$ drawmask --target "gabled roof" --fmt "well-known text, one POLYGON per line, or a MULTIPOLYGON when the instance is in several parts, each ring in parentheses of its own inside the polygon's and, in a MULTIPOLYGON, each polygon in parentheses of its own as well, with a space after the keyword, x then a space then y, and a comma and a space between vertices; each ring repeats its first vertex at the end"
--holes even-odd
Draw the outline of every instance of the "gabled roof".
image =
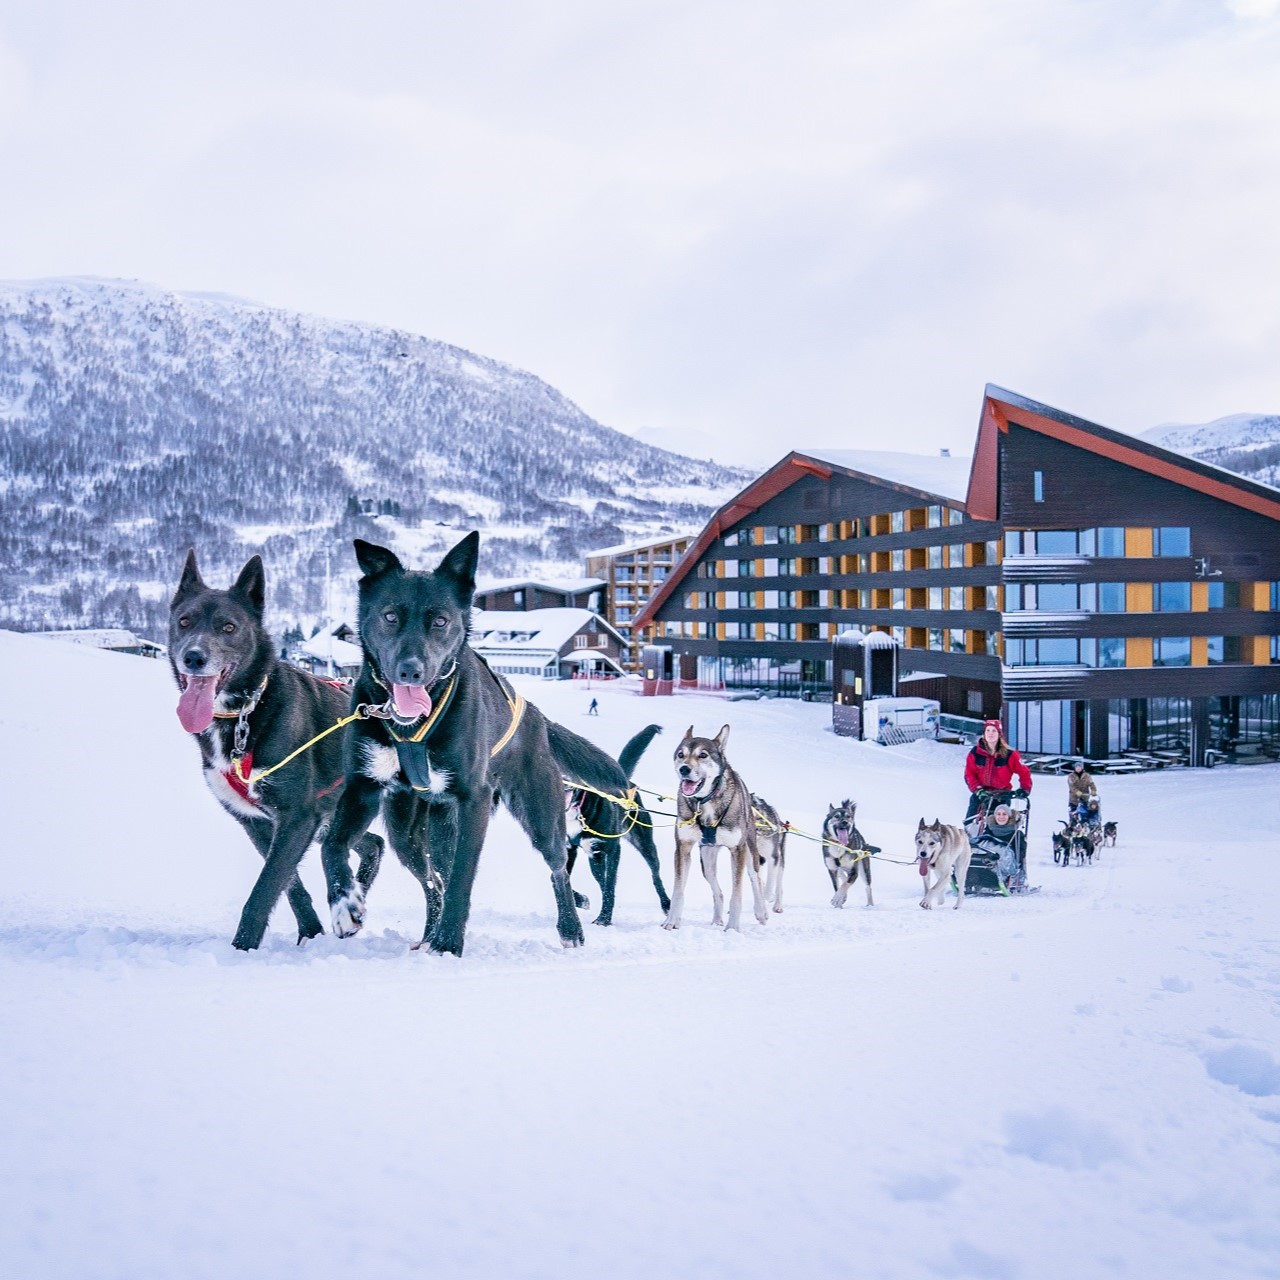
POLYGON ((562 607, 520 611, 501 611, 472 609, 471 645, 481 651, 491 647, 500 647, 504 649, 521 648, 532 650, 559 650, 585 626, 592 625, 595 630, 609 632, 621 645, 627 643, 619 632, 600 615, 583 608, 562 607), (499 633, 514 633, 528 638, 504 640, 487 639, 499 633))
POLYGON ((684 554, 660 589, 656 590, 631 624, 633 629, 652 623, 656 611, 672 595, 678 585, 721 534, 805 476, 815 475, 826 481, 837 473, 889 487, 928 504, 959 503, 963 492, 963 477, 969 466, 966 459, 868 451, 842 451, 792 451, 718 510, 684 554), (943 485, 941 490, 921 487, 921 481, 943 485))
POLYGON ((1098 425, 988 383, 985 393, 966 500, 970 517, 980 520, 996 520, 998 511, 999 436, 1011 423, 1280 521, 1280 490, 1134 437, 1098 425))
POLYGON ((477 587, 477 593, 486 594, 496 591, 501 591, 528 588, 566 594, 579 594, 607 586, 604 580, 593 577, 572 580, 558 581, 547 581, 527 578, 493 581, 477 587))

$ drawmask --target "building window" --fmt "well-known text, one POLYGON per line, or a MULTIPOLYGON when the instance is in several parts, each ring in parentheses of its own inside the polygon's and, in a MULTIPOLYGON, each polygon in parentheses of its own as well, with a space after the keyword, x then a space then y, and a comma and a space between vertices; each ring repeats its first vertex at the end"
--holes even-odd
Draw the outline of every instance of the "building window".
POLYGON ((1000 587, 996 585, 987 585, 985 588, 985 605, 988 610, 995 611, 1000 610, 1000 587))
POLYGON ((1006 557, 1023 555, 1022 545, 1023 541, 1023 532, 1016 530, 1006 530, 1004 536, 1004 551, 1006 557))
MULTIPOLYGON (((1209 636, 1207 640, 1207 658, 1209 665, 1217 665, 1235 663, 1240 663, 1240 636, 1209 636)), ((1271 660, 1275 661, 1274 654, 1276 637, 1272 637, 1273 656, 1271 660)))
POLYGON ((949 630, 949 647, 951 652, 956 653, 964 653, 966 650, 964 629, 957 629, 953 628, 949 630))
POLYGON ((1126 611, 1126 595, 1124 583, 1096 583, 1097 612, 1107 612, 1122 613, 1126 611))
POLYGON ((755 566, 756 562, 753 560, 738 560, 738 577, 751 577, 755 576, 755 566))
MULTIPOLYGON (((1274 581, 1270 583, 1270 609, 1273 611, 1280 611, 1280 581, 1274 581)), ((1238 584, 1229 584, 1236 587, 1237 599, 1238 606, 1238 584)))
POLYGON ((983 700, 981 692, 976 690, 966 690, 966 710, 969 715, 980 716, 983 714, 983 700))
POLYGON ((928 567, 934 569, 943 567, 943 548, 940 546, 933 546, 928 549, 928 567))
POLYGON ((1042 470, 1036 470, 1034 473, 1034 501, 1037 503, 1043 503, 1044 499, 1044 476, 1042 470))
POLYGON ((1161 557, 1187 557, 1191 556, 1190 529, 1186 527, 1162 527, 1153 530, 1154 555, 1161 557))
POLYGON ((890 530, 892 534, 901 533, 905 531, 905 512, 901 511, 891 512, 890 521, 890 530))
POLYGON ((947 587, 948 603, 948 608, 955 610, 962 610, 965 608, 964 591, 964 587, 947 587))
POLYGON ((600 633, 596 639, 596 646, 599 648, 608 648, 608 638, 606 633, 600 633))
POLYGON ((1191 608, 1191 584, 1164 582, 1155 585, 1153 596, 1153 606, 1155 611, 1164 612, 1189 612, 1191 608))
POLYGON ((1191 661, 1191 642, 1189 637, 1157 637, 1154 642, 1154 666, 1189 666, 1191 661))
POLYGON ((906 608, 906 590, 903 588, 891 588, 891 607, 895 609, 906 608))
POLYGON ((941 506, 929 506, 927 509, 927 527, 932 528, 937 528, 942 527, 943 519, 943 510, 941 506))
POLYGON ((1125 553, 1124 527, 1101 527, 1096 530, 1095 541, 1095 554, 1100 557, 1106 557, 1110 558, 1123 557, 1125 553))
POLYGON ((1126 663, 1126 648, 1124 638, 1105 637, 1097 639, 1098 666, 1105 668, 1125 667, 1126 663))
MULTIPOLYGON (((1208 605, 1209 609, 1239 608, 1240 600, 1240 583, 1227 583, 1219 580, 1208 582, 1208 605)), ((1276 584, 1272 583, 1272 602, 1271 606, 1273 610, 1277 608, 1276 595, 1276 584)))
POLYGON ((944 633, 942 629, 930 628, 928 631, 928 648, 931 650, 941 651, 945 649, 944 638, 944 633))

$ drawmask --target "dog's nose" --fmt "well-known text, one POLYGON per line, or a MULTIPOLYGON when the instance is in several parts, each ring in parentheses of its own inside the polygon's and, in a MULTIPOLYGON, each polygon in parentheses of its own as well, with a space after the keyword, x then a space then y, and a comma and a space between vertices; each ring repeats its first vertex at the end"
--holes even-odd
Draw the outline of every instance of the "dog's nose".
POLYGON ((691 772, 690 766, 686 764, 682 764, 679 768, 678 772, 683 777, 688 777, 691 772))
POLYGON ((207 664, 207 656, 198 650, 189 650, 183 656, 183 664, 189 671, 196 672, 202 671, 207 664))
POLYGON ((410 685, 419 685, 423 683, 425 672, 424 662, 416 658, 406 658, 400 660, 396 668, 396 676, 395 683, 410 685))

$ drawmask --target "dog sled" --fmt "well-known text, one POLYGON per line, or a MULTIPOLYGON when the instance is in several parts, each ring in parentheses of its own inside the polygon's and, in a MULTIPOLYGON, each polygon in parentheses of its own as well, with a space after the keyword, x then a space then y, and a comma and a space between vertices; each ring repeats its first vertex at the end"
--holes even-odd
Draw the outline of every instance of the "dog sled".
POLYGON ((1098 798, 1094 796, 1087 801, 1081 801, 1069 809, 1068 820, 1059 820, 1062 830, 1055 833, 1053 839, 1054 863, 1065 867, 1072 865, 1090 865, 1098 855, 1104 840, 1104 827, 1098 798))
POLYGON ((1035 892, 1027 885, 1026 862, 1030 807, 1028 797, 1021 791, 984 791, 978 793, 978 808, 965 824, 972 851, 965 883, 965 894, 1008 896, 1035 892), (1003 806, 1009 807, 1011 821, 1003 826, 995 820, 996 810, 1003 806))

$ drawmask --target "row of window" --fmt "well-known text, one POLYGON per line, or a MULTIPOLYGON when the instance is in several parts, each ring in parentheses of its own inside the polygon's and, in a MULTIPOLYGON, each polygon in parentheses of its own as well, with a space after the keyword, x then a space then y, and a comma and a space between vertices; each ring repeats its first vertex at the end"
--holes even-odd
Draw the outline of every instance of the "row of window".
MULTIPOLYGON (((1150 584, 1104 582, 1100 583, 1067 583, 1007 584, 1005 588, 1005 607, 1008 612, 1029 611, 1122 613, 1128 611, 1127 594, 1135 588, 1145 588, 1152 592, 1151 610, 1162 612, 1188 612, 1192 610, 1192 584, 1188 582, 1165 582, 1150 584)), ((1215 581, 1207 584, 1207 600, 1209 609, 1240 608, 1240 584, 1215 581)))
MULTIPOLYGON (((1056 638, 1022 639, 1006 638, 1005 664, 1009 666, 1051 666, 1074 665, 1101 668, 1126 667, 1127 641, 1122 637, 1087 638, 1062 637, 1056 638)), ((1192 662, 1192 637, 1157 637, 1142 644, 1152 644, 1152 663, 1156 666, 1190 666, 1192 662)), ((1206 638, 1208 665, 1236 663, 1241 662, 1241 639, 1236 636, 1211 636, 1206 638)), ((1271 661, 1277 661, 1280 637, 1271 637, 1271 661)))
POLYGON ((1150 529, 1127 529, 1123 527, 1100 527, 1084 529, 1042 530, 1007 530, 1005 534, 1005 556, 1080 556, 1114 558, 1127 556, 1187 557, 1191 555, 1190 527, 1158 527, 1150 529))
POLYGON ((812 591, 778 590, 750 591, 698 591, 685 593, 684 604, 687 609, 758 609, 830 607, 852 609, 891 608, 895 609, 966 610, 986 609, 999 611, 1000 587, 993 585, 972 587, 950 587, 824 590, 812 591))
POLYGON ((831 541, 854 538, 881 536, 928 528, 954 527, 964 522, 965 514, 959 509, 933 505, 925 507, 854 518, 846 521, 815 524, 740 527, 727 533, 722 540, 725 546, 771 545, 831 541))
POLYGON ((701 562, 695 576, 720 579, 750 577, 805 576, 815 574, 858 574, 966 567, 966 545, 974 547, 969 560, 970 565, 997 564, 999 560, 999 542, 973 544, 957 543, 945 545, 893 550, 877 553, 854 553, 843 556, 743 558, 701 562))

